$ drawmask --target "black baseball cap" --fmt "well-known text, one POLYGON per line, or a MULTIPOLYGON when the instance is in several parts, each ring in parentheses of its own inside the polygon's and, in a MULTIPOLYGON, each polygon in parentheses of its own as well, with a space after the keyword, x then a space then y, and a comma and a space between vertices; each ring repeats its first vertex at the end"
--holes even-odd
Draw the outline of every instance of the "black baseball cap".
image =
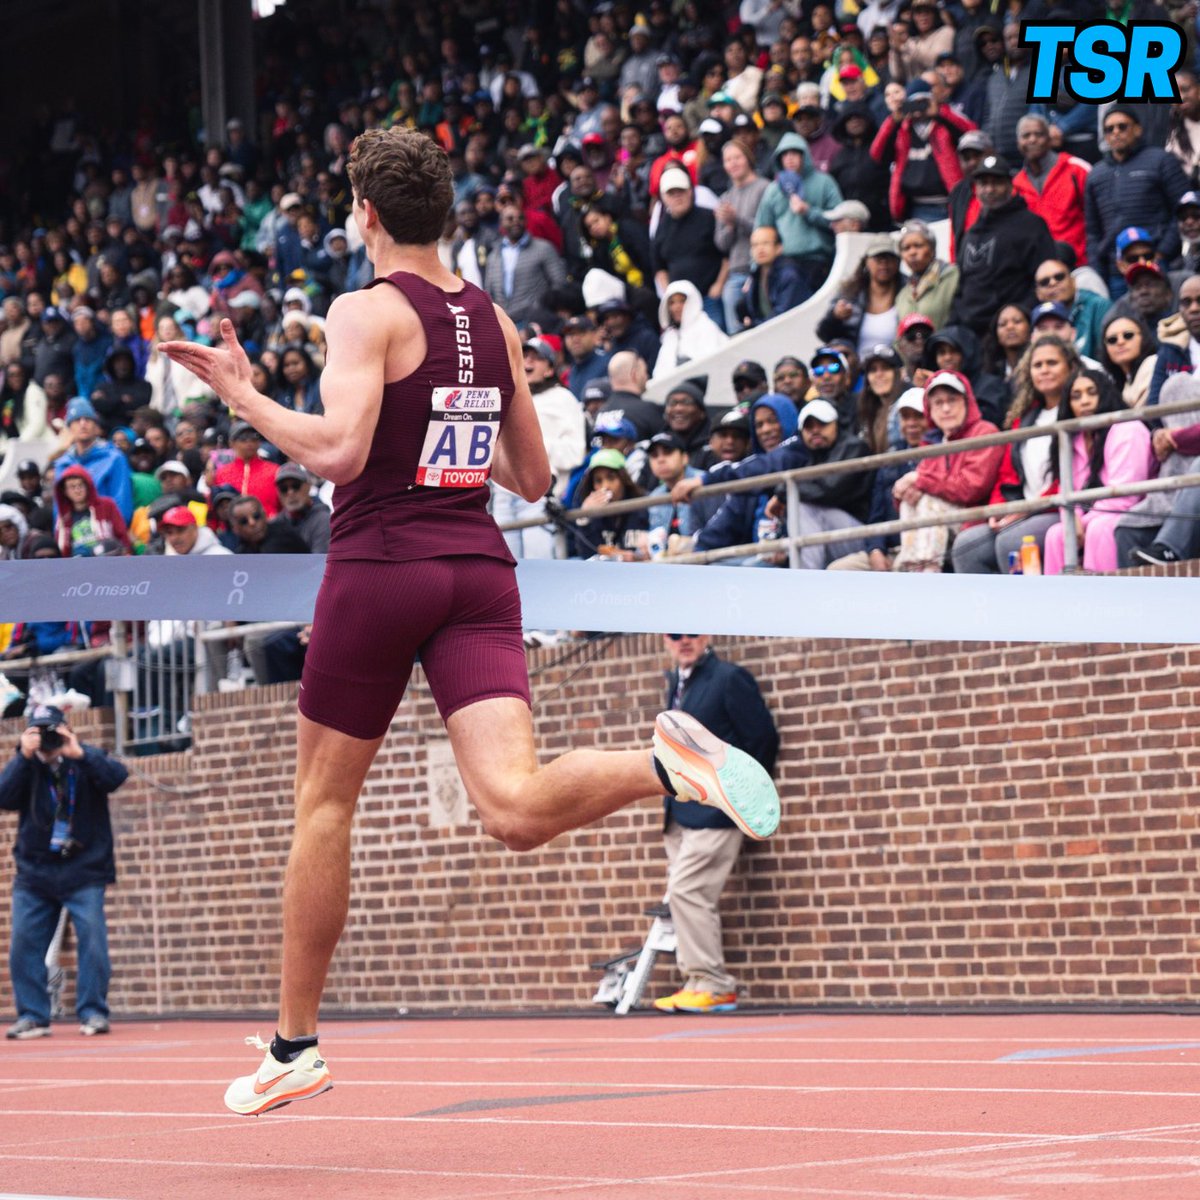
POLYGON ((38 704, 33 710, 29 718, 30 727, 47 728, 55 728, 65 723, 66 718, 62 709, 54 705, 38 704))
POLYGON ((668 431, 663 431, 656 434, 649 440, 647 454, 652 455, 656 447, 679 451, 686 453, 687 445, 675 434, 668 431))

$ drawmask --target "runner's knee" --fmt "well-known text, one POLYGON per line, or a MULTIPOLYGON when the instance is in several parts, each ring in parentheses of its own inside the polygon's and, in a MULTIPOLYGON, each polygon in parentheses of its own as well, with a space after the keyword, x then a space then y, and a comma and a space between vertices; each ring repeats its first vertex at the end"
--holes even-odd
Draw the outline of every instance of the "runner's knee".
POLYGON ((522 807, 517 798, 498 791, 490 791, 485 794, 475 793, 471 798, 479 814, 485 832, 510 850, 519 852, 532 850, 544 844, 554 836, 554 832, 540 829, 535 821, 522 807))

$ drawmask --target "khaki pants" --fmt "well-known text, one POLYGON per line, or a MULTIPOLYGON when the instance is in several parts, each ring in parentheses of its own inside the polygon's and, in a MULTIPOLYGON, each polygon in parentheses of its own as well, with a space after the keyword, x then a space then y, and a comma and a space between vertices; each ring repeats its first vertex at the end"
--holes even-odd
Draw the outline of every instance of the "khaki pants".
MULTIPOLYGON (((901 535, 901 548, 891 568, 896 571, 921 572, 943 572, 952 536, 959 528, 958 524, 926 527, 904 531, 901 535)), ((902 502, 899 515, 903 520, 951 514, 962 507, 928 493, 921 495, 916 504, 902 502)))
POLYGON ((677 937, 677 959, 687 989, 721 994, 737 991, 737 982, 725 969, 720 918, 718 909, 719 897, 740 851, 743 835, 737 828, 687 828, 671 821, 664 836, 669 863, 668 900, 677 937))

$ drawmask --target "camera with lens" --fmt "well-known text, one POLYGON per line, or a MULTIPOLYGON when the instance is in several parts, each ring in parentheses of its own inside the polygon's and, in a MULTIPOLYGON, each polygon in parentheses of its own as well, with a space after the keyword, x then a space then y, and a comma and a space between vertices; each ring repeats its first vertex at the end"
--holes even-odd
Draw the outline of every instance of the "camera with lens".
POLYGON ((921 117, 929 115, 932 105, 932 95, 928 93, 919 93, 905 100, 903 111, 904 115, 912 117, 921 117))
POLYGON ((43 726, 39 729, 40 737, 40 750, 45 753, 56 753, 64 743, 64 737, 55 729, 43 726))

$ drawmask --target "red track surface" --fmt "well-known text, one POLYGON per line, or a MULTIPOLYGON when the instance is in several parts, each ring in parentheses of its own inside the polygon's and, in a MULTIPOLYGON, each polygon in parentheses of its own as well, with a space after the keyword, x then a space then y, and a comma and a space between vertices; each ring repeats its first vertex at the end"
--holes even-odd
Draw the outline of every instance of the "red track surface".
POLYGON ((855 1200, 1190 1200, 1200 1194, 1200 1029, 1193 1018, 1152 1015, 971 1016, 743 1015, 729 1017, 423 1021, 327 1025, 322 1040, 337 1086, 322 1097, 256 1119, 227 1115, 220 1100, 229 1078, 255 1069, 259 1055, 240 1041, 251 1029, 228 1023, 117 1024, 111 1037, 84 1039, 62 1024, 52 1039, 0 1045, 0 1194, 163 1200, 319 1197, 490 1200, 508 1196, 616 1200, 694 1200, 698 1197, 840 1197, 855 1200))

